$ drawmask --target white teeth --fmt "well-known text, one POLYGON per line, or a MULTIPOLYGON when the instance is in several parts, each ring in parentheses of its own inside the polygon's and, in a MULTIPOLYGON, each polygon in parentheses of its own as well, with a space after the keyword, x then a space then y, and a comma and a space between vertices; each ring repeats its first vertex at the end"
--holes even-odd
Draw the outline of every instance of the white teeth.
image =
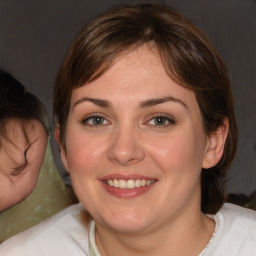
POLYGON ((112 180, 107 180, 106 183, 107 184, 110 186, 113 186, 117 188, 124 189, 131 189, 136 187, 137 188, 147 186, 155 182, 153 181, 155 180, 150 180, 140 179, 132 180, 134 179, 126 180, 121 179, 119 180, 116 179, 112 180))
POLYGON ((119 180, 115 179, 113 181, 113 186, 117 188, 118 188, 118 184, 119 186, 118 182, 118 181, 119 180))
POLYGON ((141 183, 139 179, 136 179, 135 182, 135 187, 140 187, 141 183))
POLYGON ((118 185, 119 188, 126 188, 126 181, 124 180, 119 180, 118 185))
POLYGON ((126 183, 126 187, 129 188, 135 188, 135 181, 133 180, 128 180, 126 183))
POLYGON ((108 184, 109 186, 113 186, 113 181, 112 180, 108 180, 108 184))

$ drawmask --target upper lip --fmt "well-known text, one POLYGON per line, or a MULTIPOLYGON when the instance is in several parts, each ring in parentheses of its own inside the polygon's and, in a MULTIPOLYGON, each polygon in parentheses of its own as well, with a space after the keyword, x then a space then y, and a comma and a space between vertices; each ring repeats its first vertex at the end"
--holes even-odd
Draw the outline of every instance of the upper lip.
POLYGON ((108 174, 110 175, 106 175, 100 178, 100 180, 111 180, 115 179, 122 180, 120 179, 125 180, 134 180, 139 179, 143 180, 141 179, 148 180, 158 180, 155 178, 151 177, 142 175, 134 174, 125 175, 123 174, 108 174))

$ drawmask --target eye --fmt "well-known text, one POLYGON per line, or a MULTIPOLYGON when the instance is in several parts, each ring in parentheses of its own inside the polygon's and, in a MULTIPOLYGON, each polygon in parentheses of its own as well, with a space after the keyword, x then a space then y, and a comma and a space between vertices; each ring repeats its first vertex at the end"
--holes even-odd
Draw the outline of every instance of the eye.
POLYGON ((86 118, 81 122, 85 125, 93 126, 97 126, 106 125, 110 123, 102 116, 98 115, 93 115, 91 116, 86 118))
POLYGON ((148 121, 148 124, 156 127, 162 127, 160 126, 166 127, 170 125, 176 124, 175 123, 174 119, 163 115, 158 115, 152 118, 148 121))

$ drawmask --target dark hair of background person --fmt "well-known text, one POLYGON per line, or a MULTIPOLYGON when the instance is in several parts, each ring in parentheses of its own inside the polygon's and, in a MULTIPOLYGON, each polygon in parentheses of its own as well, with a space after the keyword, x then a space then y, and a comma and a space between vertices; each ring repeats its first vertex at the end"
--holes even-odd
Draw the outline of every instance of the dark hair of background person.
POLYGON ((60 141, 65 147, 65 131, 70 104, 72 90, 96 79, 106 71, 120 54, 124 51, 135 49, 146 43, 151 45, 153 49, 157 49, 161 58, 163 66, 170 78, 179 84, 194 91, 203 119, 203 123, 206 134, 216 131, 222 124, 225 117, 229 119, 229 130, 223 156, 217 165, 207 170, 202 170, 201 180, 202 194, 201 210, 205 213, 212 214, 216 213, 224 203, 225 195, 223 180, 226 171, 233 161, 237 147, 237 127, 230 84, 229 72, 224 62, 205 34, 188 20, 165 5, 153 4, 139 4, 121 7, 111 10, 95 19, 83 28, 71 46, 60 68, 56 78, 54 90, 54 113, 57 118, 57 123, 60 127, 60 141))
MULTIPOLYGON (((10 74, 0 69, 0 103, 1 101, 0 108, 0 135, 4 138, 8 140, 6 129, 6 121, 11 118, 17 118, 21 120, 35 119, 41 122, 45 129, 47 134, 49 134, 49 128, 46 114, 46 110, 41 102, 37 97, 30 93, 26 91, 25 87, 10 74)), ((1 146, 1 140, 0 143, 1 146)))

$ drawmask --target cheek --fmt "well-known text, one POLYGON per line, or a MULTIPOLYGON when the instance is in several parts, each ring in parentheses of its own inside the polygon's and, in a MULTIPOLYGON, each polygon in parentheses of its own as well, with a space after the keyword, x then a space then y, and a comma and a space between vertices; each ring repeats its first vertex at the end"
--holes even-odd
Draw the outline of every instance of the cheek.
POLYGON ((158 166, 163 170, 168 173, 172 174, 176 173, 180 176, 182 172, 194 170, 197 171, 201 171, 203 157, 204 153, 202 140, 199 139, 194 132, 189 131, 172 134, 161 138, 154 139, 150 139, 147 144, 147 150, 151 157, 158 166))
POLYGON ((101 163, 104 156, 105 149, 104 146, 106 144, 103 139, 99 138, 95 138, 88 136, 80 137, 82 136, 72 136, 72 138, 67 137, 66 143, 66 147, 67 151, 66 157, 68 169, 71 175, 75 172, 76 173, 81 173, 82 175, 86 175, 91 172, 94 172, 98 165, 101 163))
POLYGON ((17 175, 19 176, 8 177, 5 175, 0 175, 0 185, 1 189, 0 196, 0 212, 3 210, 8 208, 17 204, 23 200, 31 193, 33 189, 35 184, 31 181, 30 177, 17 175))

